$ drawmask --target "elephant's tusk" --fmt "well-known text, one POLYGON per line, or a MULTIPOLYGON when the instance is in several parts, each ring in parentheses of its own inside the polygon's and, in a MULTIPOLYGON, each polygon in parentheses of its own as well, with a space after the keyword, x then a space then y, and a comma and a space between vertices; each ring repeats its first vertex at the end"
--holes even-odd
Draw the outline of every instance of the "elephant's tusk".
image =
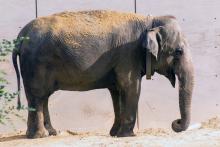
POLYGON ((151 54, 148 50, 146 53, 146 79, 149 80, 151 79, 151 54))
POLYGON ((137 117, 137 128, 139 131, 140 126, 139 113, 138 108, 140 107, 137 107, 137 115, 136 113, 137 117))

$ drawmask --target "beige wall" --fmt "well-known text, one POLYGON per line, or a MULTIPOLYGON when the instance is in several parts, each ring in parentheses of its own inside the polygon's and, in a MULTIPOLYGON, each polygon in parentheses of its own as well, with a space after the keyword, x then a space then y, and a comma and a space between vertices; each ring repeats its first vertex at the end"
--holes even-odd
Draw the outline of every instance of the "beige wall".
MULTIPOLYGON (((20 27, 22 27, 30 21, 35 18, 35 0, 0 0, 0 17, 1 15, 0 24, 0 38, 6 38, 10 39, 15 38, 18 33, 20 29, 20 27)), ((38 0, 38 16, 43 16, 52 14, 57 12, 68 11, 84 10, 99 9, 107 9, 125 11, 133 11, 133 1, 131 0, 125 0, 121 1, 117 0, 38 0)))

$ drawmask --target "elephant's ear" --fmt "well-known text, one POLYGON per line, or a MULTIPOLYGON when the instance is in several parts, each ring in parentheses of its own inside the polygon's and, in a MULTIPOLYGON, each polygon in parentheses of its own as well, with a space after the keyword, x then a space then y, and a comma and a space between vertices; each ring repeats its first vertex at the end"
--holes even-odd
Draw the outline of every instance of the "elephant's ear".
POLYGON ((162 40, 161 36, 159 32, 161 28, 162 27, 157 27, 146 31, 146 36, 144 37, 143 44, 143 49, 144 47, 147 51, 147 52, 151 53, 157 60, 158 53, 159 51, 159 47, 161 46, 161 40, 162 40))
POLYGON ((151 79, 152 72, 151 65, 151 55, 153 55, 156 59, 157 61, 159 49, 161 46, 161 40, 162 40, 161 36, 159 32, 160 31, 160 27, 156 27, 158 28, 154 28, 150 30, 147 30, 143 40, 143 48, 147 49, 146 50, 146 77, 147 79, 151 79))

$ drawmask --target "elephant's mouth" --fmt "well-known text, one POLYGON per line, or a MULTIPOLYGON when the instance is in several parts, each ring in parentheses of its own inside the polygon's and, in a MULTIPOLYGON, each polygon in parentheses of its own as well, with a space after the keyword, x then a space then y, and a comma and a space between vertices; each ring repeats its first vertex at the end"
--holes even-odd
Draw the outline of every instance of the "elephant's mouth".
POLYGON ((156 72, 160 71, 158 69, 157 63, 155 57, 154 58, 151 54, 151 76, 153 76, 155 72, 156 72))
POLYGON ((176 79, 175 74, 175 72, 173 68, 168 68, 168 70, 166 72, 166 76, 169 80, 170 81, 172 86, 175 88, 176 79))
POLYGON ((175 87, 176 80, 175 73, 174 69, 171 67, 164 67, 152 66, 152 75, 156 72, 160 74, 165 76, 170 82, 173 87, 175 87))

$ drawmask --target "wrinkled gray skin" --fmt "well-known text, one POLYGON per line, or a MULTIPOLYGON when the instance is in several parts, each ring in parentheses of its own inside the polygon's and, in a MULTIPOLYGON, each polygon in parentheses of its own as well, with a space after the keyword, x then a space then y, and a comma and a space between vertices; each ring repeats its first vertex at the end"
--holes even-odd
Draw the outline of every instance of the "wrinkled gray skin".
MULTIPOLYGON (((72 36, 81 41, 80 48, 75 49, 71 46, 62 40, 66 36, 62 34, 54 35, 52 30, 44 28, 40 26, 34 27, 35 20, 24 27, 18 36, 30 36, 30 41, 19 44, 18 49, 13 52, 13 60, 19 82, 19 73, 16 59, 18 54, 20 61, 20 68, 29 107, 34 107, 36 111, 28 111, 27 134, 27 138, 37 138, 47 136, 46 129, 51 136, 58 134, 51 124, 48 108, 48 98, 54 91, 61 90, 84 91, 95 89, 105 88, 109 89, 112 97, 115 116, 115 120, 109 135, 119 137, 134 136, 133 130, 136 119, 136 115, 141 86, 141 81, 146 72, 146 52, 151 52, 152 63, 151 67, 152 75, 156 72, 167 77, 173 86, 175 86, 175 80, 178 76, 179 84, 179 103, 181 118, 172 122, 172 129, 176 132, 180 132, 186 130, 190 122, 190 118, 191 100, 193 88, 193 68, 189 51, 184 37, 176 20, 173 16, 163 16, 159 17, 146 17, 146 21, 139 21, 137 20, 129 21, 120 26, 115 26, 108 35, 101 39, 97 36, 84 35, 72 36), (44 35, 41 34, 44 29, 44 35)), ((51 27, 55 22, 49 22, 51 27)), ((94 29, 103 29, 97 28, 94 24, 94 29)))

